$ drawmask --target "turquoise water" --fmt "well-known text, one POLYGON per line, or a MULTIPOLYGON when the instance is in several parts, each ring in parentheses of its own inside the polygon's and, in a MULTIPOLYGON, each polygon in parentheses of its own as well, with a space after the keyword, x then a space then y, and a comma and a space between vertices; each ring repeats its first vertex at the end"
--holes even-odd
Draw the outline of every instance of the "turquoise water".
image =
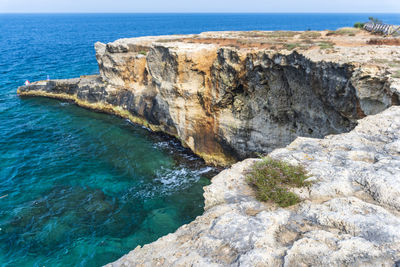
POLYGON ((190 221, 202 212, 203 204, 202 187, 210 182, 204 175, 210 173, 210 168, 201 164, 200 160, 190 154, 173 141, 157 135, 150 134, 147 130, 115 117, 91 112, 67 103, 44 99, 23 99, 22 107, 30 109, 30 114, 15 120, 16 124, 1 143, 2 149, 0 157, 1 183, 0 195, 9 195, 1 200, 0 221, 0 263, 11 266, 71 266, 75 265, 90 266, 97 266, 116 259, 138 245, 148 243, 190 221))
MULTIPOLYGON (((0 15, 0 198, 0 266, 98 266, 115 260, 136 247, 150 242, 191 221, 203 211, 203 186, 209 184, 209 179, 217 171, 204 165, 202 161, 180 146, 176 141, 149 131, 117 117, 92 112, 61 101, 41 98, 17 98, 16 89, 26 80, 42 80, 48 75, 52 78, 68 78, 98 72, 94 54, 93 45, 96 41, 109 42, 119 38, 136 36, 187 33, 197 33, 210 30, 307 30, 334 29, 365 20, 370 14, 156 14, 0 15)), ((400 14, 375 14, 386 23, 400 24, 400 14)))

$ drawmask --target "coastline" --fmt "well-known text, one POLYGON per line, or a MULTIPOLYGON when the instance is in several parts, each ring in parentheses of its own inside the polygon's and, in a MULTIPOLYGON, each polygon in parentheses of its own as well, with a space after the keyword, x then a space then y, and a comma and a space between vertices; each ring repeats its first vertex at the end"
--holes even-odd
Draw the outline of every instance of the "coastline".
POLYGON ((267 43, 262 45, 259 38, 287 38, 290 42, 296 35, 274 37, 272 32, 254 32, 252 38, 258 41, 241 44, 239 40, 248 40, 239 33, 206 33, 196 36, 145 37, 119 40, 111 44, 96 44, 96 56, 99 63, 101 80, 96 77, 35 83, 18 89, 20 96, 42 96, 69 100, 83 107, 120 116, 156 131, 161 131, 176 137, 187 147, 211 164, 227 166, 251 155, 242 151, 255 147, 253 153, 262 153, 297 164, 304 164, 317 181, 309 190, 295 191, 305 202, 287 209, 279 209, 273 205, 256 201, 252 189, 244 182, 244 173, 256 159, 247 159, 235 164, 212 179, 212 185, 205 187, 205 213, 189 224, 153 243, 138 248, 109 266, 141 265, 146 266, 225 265, 276 264, 292 266, 327 264, 357 264, 391 266, 400 260, 400 238, 397 233, 400 224, 398 198, 400 190, 396 184, 399 180, 400 152, 398 143, 400 124, 399 106, 400 84, 389 61, 379 61, 390 55, 394 57, 399 51, 391 46, 369 46, 363 43, 372 36, 359 32, 356 39, 349 35, 323 49, 318 41, 305 49, 299 46, 293 51, 267 43), (276 132, 282 141, 267 147, 276 132), (261 117, 252 117, 252 112, 263 110, 267 106, 261 117), (278 96, 265 105, 258 100, 278 96), (246 132, 246 140, 234 139, 242 132, 246 132), (274 127, 275 131, 260 136, 256 135, 274 127), (263 80, 260 75, 265 72, 272 74, 263 80), (260 90, 273 93, 257 95, 260 90), (315 247, 315 251, 308 251, 307 246, 315 247))
POLYGON ((400 107, 392 107, 382 113, 362 119, 354 130, 348 133, 329 136, 323 139, 299 138, 285 148, 275 150, 269 155, 274 158, 305 166, 317 182, 309 189, 302 189, 294 191, 304 199, 300 204, 287 208, 280 208, 270 203, 262 203, 256 200, 253 189, 245 182, 244 173, 258 159, 248 159, 235 164, 229 169, 223 171, 212 179, 212 184, 205 188, 205 212, 190 223, 179 228, 176 232, 163 237, 150 244, 139 246, 123 257, 107 266, 260 266, 319 266, 323 265, 344 266, 393 266, 400 260, 399 205, 400 188, 398 187, 400 162, 399 132, 400 126, 400 107))

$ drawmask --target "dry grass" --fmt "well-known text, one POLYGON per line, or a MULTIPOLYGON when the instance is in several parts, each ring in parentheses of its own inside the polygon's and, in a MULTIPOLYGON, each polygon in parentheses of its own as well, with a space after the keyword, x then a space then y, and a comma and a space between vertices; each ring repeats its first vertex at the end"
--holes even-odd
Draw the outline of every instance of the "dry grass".
POLYGON ((271 32, 255 31, 251 31, 247 32, 244 32, 240 33, 241 38, 242 37, 251 38, 290 38, 295 36, 299 34, 299 32, 291 31, 275 31, 271 32))
POLYGON ((387 65, 388 66, 392 68, 399 68, 400 70, 400 60, 392 59, 394 60, 384 59, 374 59, 369 62, 371 62, 377 64, 387 65))
POLYGON ((400 38, 398 37, 396 38, 371 38, 368 42, 367 40, 367 44, 374 45, 387 45, 400 46, 400 38))
POLYGON ((284 43, 283 46, 285 49, 290 50, 298 49, 301 50, 307 49, 311 46, 309 44, 295 43, 284 43))
POLYGON ((320 48, 321 49, 330 49, 334 48, 334 43, 333 43, 329 41, 322 41, 318 43, 318 45, 320 48))
POLYGON ((360 30, 355 28, 342 28, 335 31, 330 31, 325 35, 329 36, 333 36, 337 35, 342 36, 355 36, 358 32, 359 34, 360 30))
POLYGON ((393 78, 400 78, 400 70, 398 70, 391 75, 393 78))
POLYGON ((285 48, 288 50, 292 50, 301 46, 300 45, 299 43, 287 43, 289 44, 285 44, 285 48))
POLYGON ((277 50, 285 49, 290 50, 305 50, 317 48, 324 49, 331 49, 335 46, 344 46, 348 47, 367 46, 365 37, 369 34, 362 30, 351 28, 342 28, 335 31, 305 31, 301 32, 293 31, 258 31, 236 32, 229 34, 209 34, 197 35, 189 37, 165 39, 160 39, 159 42, 181 42, 190 43, 213 44, 222 47, 233 47, 238 49, 247 48, 265 49, 268 50, 272 49, 277 50), (357 37, 348 37, 354 34, 357 37))
POLYGON ((300 36, 300 38, 305 39, 311 39, 309 38, 314 39, 319 38, 321 37, 321 33, 320 32, 310 31, 305 31, 307 32, 303 32, 300 36))
POLYGON ((268 37, 273 38, 291 38, 299 34, 299 32, 289 31, 277 31, 273 32, 269 32, 268 37))

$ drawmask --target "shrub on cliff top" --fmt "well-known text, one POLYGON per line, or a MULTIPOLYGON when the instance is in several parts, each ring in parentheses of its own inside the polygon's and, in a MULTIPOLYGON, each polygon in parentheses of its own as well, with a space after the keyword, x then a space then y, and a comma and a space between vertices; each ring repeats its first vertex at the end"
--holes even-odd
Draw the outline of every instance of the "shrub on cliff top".
POLYGON ((376 24, 382 24, 383 22, 379 19, 371 16, 368 18, 370 22, 372 22, 376 24))
POLYGON ((341 28, 334 31, 327 31, 329 32, 325 35, 328 36, 354 36, 361 31, 357 28, 343 27, 345 28, 341 28))
POLYGON ((261 201, 272 201, 276 203, 281 207, 287 207, 299 203, 300 201, 299 197, 295 194, 289 191, 290 188, 307 186, 311 183, 304 181, 310 176, 308 176, 304 167, 291 165, 285 162, 266 157, 262 161, 255 163, 247 174, 247 181, 256 188, 257 199, 261 201))
POLYGON ((353 27, 355 28, 362 29, 364 27, 365 23, 360 22, 356 22, 353 27))

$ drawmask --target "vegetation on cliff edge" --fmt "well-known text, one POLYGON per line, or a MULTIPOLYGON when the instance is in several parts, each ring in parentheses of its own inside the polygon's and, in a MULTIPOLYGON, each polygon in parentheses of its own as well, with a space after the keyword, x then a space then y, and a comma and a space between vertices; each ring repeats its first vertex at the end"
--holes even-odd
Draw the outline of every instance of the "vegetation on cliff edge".
POLYGON ((249 172, 248 172, 246 177, 249 184, 255 186, 257 193, 257 199, 261 201, 273 201, 281 207, 287 207, 299 203, 300 199, 297 195, 290 191, 290 188, 307 186, 311 183, 304 181, 309 177, 304 167, 302 166, 294 166, 286 162, 266 157, 261 161, 254 164, 249 172))

